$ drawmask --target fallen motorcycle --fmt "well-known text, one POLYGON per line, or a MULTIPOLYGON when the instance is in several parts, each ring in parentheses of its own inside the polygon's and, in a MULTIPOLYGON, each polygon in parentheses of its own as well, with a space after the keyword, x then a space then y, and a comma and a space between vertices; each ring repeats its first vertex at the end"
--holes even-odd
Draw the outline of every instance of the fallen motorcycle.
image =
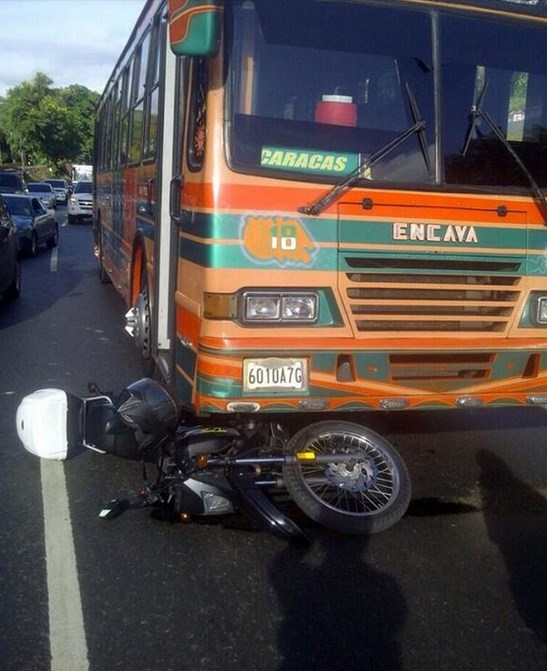
POLYGON ((340 532, 358 534, 373 533, 387 529, 402 517, 410 501, 410 480, 406 466, 395 448, 378 434, 356 423, 330 420, 312 423, 290 435, 279 423, 254 417, 248 419, 232 418, 233 425, 195 425, 195 419, 184 418, 174 399, 163 385, 146 377, 126 387, 118 396, 101 392, 96 385, 89 385, 92 396, 83 398, 58 389, 42 389, 24 397, 17 410, 16 421, 19 438, 28 451, 42 458, 62 460, 76 456, 86 449, 143 463, 145 484, 134 497, 115 499, 101 510, 100 517, 112 518, 131 508, 155 507, 174 519, 188 520, 195 518, 242 513, 275 534, 293 540, 306 539, 300 527, 273 502, 276 492, 288 492, 294 503, 313 521, 340 532), (148 481, 147 472, 151 464, 155 469, 155 478, 148 481))

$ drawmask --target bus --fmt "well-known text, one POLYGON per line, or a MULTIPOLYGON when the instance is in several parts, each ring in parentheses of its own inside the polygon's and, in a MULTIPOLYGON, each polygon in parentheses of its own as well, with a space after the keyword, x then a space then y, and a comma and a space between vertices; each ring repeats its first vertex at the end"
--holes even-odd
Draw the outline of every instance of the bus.
POLYGON ((391 525, 405 513, 412 492, 408 469, 391 443, 369 427, 378 412, 547 405, 547 3, 543 0, 215 0, 148 0, 104 90, 96 114, 94 174, 94 234, 101 281, 113 283, 127 304, 126 326, 145 360, 153 362, 184 408, 198 419, 272 431, 272 443, 300 455, 323 454, 320 464, 298 464, 288 486, 305 493, 312 519, 346 520, 350 532, 375 531, 391 525), (328 453, 336 446, 353 446, 348 464, 328 464, 328 453))
POLYGON ((93 165, 73 164, 71 168, 71 178, 72 184, 82 180, 91 181, 93 174, 93 165))

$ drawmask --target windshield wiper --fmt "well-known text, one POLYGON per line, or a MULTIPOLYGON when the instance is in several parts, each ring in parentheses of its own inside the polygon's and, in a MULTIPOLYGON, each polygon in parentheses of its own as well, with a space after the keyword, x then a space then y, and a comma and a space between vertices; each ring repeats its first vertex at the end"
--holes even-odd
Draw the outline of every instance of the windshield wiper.
POLYGON ((344 192, 360 180, 368 168, 387 155, 412 135, 417 134, 421 150, 428 172, 430 172, 431 168, 425 133, 426 124, 420 117, 420 112, 416 101, 407 83, 406 91, 412 116, 414 121, 413 125, 398 135, 390 142, 371 155, 365 155, 360 161, 356 169, 347 175, 339 182, 322 196, 317 199, 311 204, 299 207, 298 211, 306 214, 315 216, 321 213, 344 192))
POLYGON ((530 191, 537 201, 544 219, 544 225, 547 225, 547 200, 545 195, 534 178, 532 174, 513 147, 503 134, 490 116, 487 111, 483 109, 482 105, 488 84, 488 80, 486 80, 476 102, 472 107, 470 113, 470 120, 463 148, 461 154, 465 157, 470 145, 473 132, 477 125, 479 119, 483 119, 494 134, 511 155, 527 179, 530 185, 530 191))

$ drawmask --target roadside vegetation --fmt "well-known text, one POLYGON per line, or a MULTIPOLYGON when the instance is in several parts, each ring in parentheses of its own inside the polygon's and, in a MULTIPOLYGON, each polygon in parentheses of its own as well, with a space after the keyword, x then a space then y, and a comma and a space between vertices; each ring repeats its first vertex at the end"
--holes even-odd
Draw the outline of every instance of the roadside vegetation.
POLYGON ((0 97, 0 166, 21 168, 35 179, 53 173, 60 175, 68 174, 70 164, 75 163, 92 163, 94 108, 101 95, 83 86, 75 84, 62 88, 53 88, 51 79, 43 73, 37 73, 32 81, 26 81, 8 90, 5 97, 0 97))

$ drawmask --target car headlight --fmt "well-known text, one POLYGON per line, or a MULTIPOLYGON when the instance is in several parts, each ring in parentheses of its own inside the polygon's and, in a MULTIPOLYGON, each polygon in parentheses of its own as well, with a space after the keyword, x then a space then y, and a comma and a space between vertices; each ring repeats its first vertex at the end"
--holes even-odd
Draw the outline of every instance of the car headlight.
POLYGON ((243 307, 241 317, 243 322, 253 322, 277 323, 298 322, 313 323, 317 320, 318 306, 318 298, 315 292, 300 292, 292 291, 276 292, 248 291, 243 296, 243 307))

